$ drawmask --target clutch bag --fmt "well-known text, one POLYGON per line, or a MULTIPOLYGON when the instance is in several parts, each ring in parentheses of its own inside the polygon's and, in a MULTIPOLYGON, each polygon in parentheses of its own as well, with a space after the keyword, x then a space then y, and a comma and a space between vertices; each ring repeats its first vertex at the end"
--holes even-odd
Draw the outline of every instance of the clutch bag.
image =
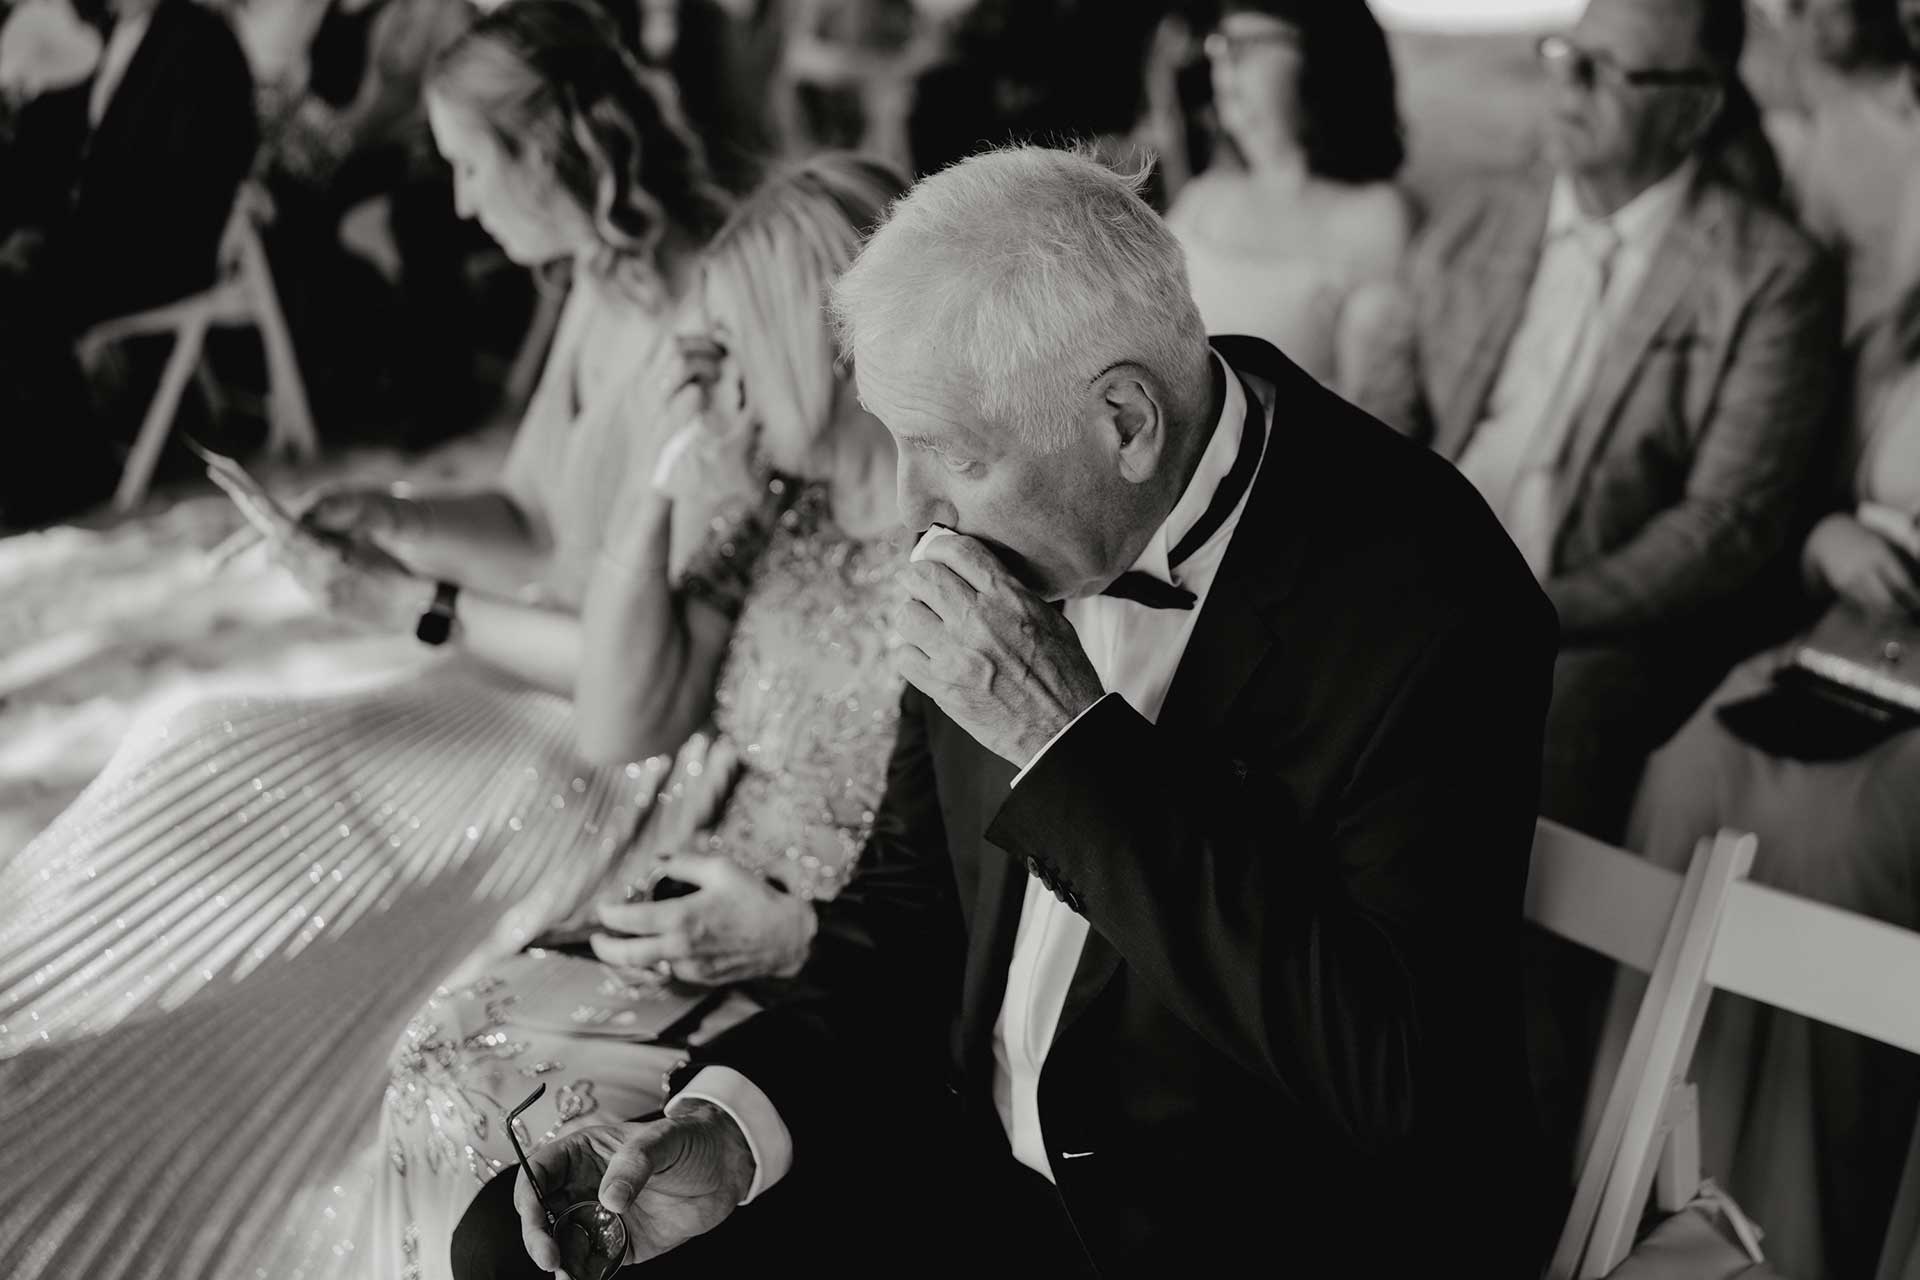
POLYGON ((1719 708, 1717 715, 1723 725, 1738 737, 1775 755, 1816 762, 1854 757, 1896 733, 1920 724, 1920 625, 1909 619, 1873 614, 1844 600, 1834 605, 1811 632, 1795 643, 1766 692, 1719 708))

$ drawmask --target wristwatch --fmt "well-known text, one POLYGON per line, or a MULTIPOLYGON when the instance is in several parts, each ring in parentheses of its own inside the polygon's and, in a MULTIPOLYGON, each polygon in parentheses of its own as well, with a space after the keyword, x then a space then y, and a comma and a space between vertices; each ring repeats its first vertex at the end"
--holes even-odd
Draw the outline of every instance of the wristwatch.
POLYGON ((415 633, 418 640, 430 646, 441 646, 450 638, 456 614, 455 609, 459 588, 457 584, 441 580, 436 585, 433 602, 418 620, 415 633))

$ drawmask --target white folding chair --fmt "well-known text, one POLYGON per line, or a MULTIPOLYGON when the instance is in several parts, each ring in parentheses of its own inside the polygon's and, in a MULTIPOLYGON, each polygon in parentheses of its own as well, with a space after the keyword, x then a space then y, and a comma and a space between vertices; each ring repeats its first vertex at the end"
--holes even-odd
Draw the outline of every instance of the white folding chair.
POLYGON ((1582 1158, 1575 1196, 1547 1274, 1550 1280, 1604 1275, 1620 1263, 1632 1243, 1659 1153, 1670 1149, 1678 1158, 1662 1170, 1661 1206, 1676 1211, 1698 1190, 1697 1156, 1690 1172, 1683 1158, 1698 1147, 1683 1076, 1707 1001, 1706 966, 1711 944, 1734 887, 1752 865, 1755 839, 1724 832, 1701 843, 1684 878, 1631 853, 1543 820, 1537 824, 1525 911, 1535 925, 1650 976, 1593 1136, 1582 1158), (1676 1124, 1684 1129, 1678 1141, 1666 1141, 1676 1124))
POLYGON ((1697 1090, 1686 1079, 1711 994, 1725 991, 1920 1054, 1920 934, 1752 882, 1747 878, 1757 845, 1753 837, 1724 833, 1701 844, 1685 878, 1542 822, 1536 842, 1527 914, 1545 927, 1651 974, 1583 1167, 1577 1197, 1549 1274, 1555 1280, 1601 1280, 1621 1264, 1632 1249, 1651 1188, 1661 1211, 1678 1212, 1700 1191, 1697 1090), (1648 930, 1670 899, 1662 941, 1650 954, 1648 930), (1619 923, 1600 918, 1614 909, 1623 913, 1619 923))
POLYGON ((113 498, 116 510, 127 511, 138 504, 147 490, 189 377, 198 372, 211 397, 218 401, 201 361, 207 332, 214 327, 252 327, 260 334, 268 379, 266 447, 271 454, 311 459, 319 447, 301 375, 258 231, 271 206, 265 192, 250 181, 241 187, 220 244, 217 279, 209 289, 171 304, 102 322, 80 338, 77 351, 83 367, 94 368, 104 347, 128 337, 147 334, 171 334, 174 344, 113 498))

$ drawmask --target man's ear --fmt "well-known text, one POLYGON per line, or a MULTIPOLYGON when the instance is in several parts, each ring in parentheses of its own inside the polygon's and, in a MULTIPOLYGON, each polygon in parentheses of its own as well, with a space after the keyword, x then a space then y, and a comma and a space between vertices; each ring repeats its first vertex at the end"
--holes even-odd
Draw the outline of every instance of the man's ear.
POLYGON ((1143 484, 1157 473, 1167 445, 1167 422, 1164 407, 1142 368, 1130 365, 1120 365, 1106 372, 1095 386, 1101 416, 1114 452, 1121 477, 1132 484, 1143 484))

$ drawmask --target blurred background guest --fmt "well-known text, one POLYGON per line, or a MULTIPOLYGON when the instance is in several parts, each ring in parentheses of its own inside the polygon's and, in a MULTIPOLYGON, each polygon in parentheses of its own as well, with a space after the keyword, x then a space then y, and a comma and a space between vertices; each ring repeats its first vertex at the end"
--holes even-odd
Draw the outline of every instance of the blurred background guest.
POLYGON ((908 124, 911 154, 917 173, 929 173, 986 147, 1015 141, 1060 146, 1077 139, 1108 155, 1128 156, 1129 138, 1144 112, 1146 56, 1156 29, 1170 8, 1191 9, 1193 5, 1162 0, 976 0, 971 4, 919 2, 919 9, 944 12, 944 45, 937 58, 916 76, 908 124))
MULTIPOLYGON (((344 0, 319 7, 324 16, 271 98, 261 170, 276 212, 264 238, 318 415, 324 421, 412 446, 426 445, 472 425, 489 404, 492 389, 479 378, 475 352, 498 343, 471 268, 491 245, 484 232, 456 213, 449 168, 434 148, 421 91, 431 60, 476 14, 466 0, 344 0), (350 247, 346 233, 352 218, 371 219, 385 237, 371 257, 350 247)), ((513 325, 525 325, 532 293, 522 273, 492 272, 489 280, 519 285, 503 302, 513 325)), ((242 14, 267 7, 255 0, 242 14)))
POLYGON ((1774 0, 1756 5, 1776 38, 1756 43, 1744 64, 1745 74, 1768 106, 1764 123, 1785 171, 1795 175, 1811 154, 1808 149, 1810 121, 1832 100, 1874 94, 1904 61, 1904 45, 1895 11, 1897 0, 1774 0))
POLYGON ((1802 222, 1842 261, 1847 273, 1846 345, 1855 363, 1874 331, 1888 322, 1897 300, 1904 296, 1920 271, 1920 206, 1912 203, 1915 172, 1920 171, 1920 94, 1915 81, 1920 56, 1901 36, 1897 22, 1902 0, 1858 0, 1856 7, 1862 27, 1872 13, 1876 22, 1892 25, 1897 43, 1815 103, 1790 179, 1802 222))
POLYGON ((803 154, 823 147, 857 149, 903 167, 912 159, 906 125, 914 80, 927 60, 943 47, 945 34, 939 23, 925 21, 910 0, 786 0, 780 16, 785 35, 774 71, 775 86, 769 104, 782 148, 789 154, 803 154))
MULTIPOLYGON (((219 242, 252 159, 257 136, 250 69, 226 20, 193 0, 89 0, 77 14, 101 31, 99 56, 87 78, 38 93, 15 112, 0 160, 0 413, 10 465, 0 471, 0 529, 64 515, 105 495, 117 471, 116 428, 124 417, 81 383, 72 345, 87 328, 104 320, 174 302, 212 283, 219 242)), ((157 380, 164 353, 145 347, 126 375, 125 398, 144 397, 157 380)))
POLYGON ((1205 40, 1225 154, 1179 193, 1166 218, 1186 253, 1192 287, 1209 332, 1262 336, 1327 385, 1351 394, 1377 339, 1370 330, 1382 321, 1412 228, 1407 196, 1392 182, 1404 159, 1393 66, 1385 35, 1364 3, 1323 4, 1296 0, 1226 0, 1218 27, 1205 40))
POLYGON ((1676 728, 1751 634, 1736 607, 1754 595, 1793 534, 1829 404, 1838 300, 1828 263, 1783 215, 1729 179, 1718 162, 1745 24, 1738 0, 1593 0, 1570 34, 1541 42, 1550 174, 1472 193, 1437 218, 1413 267, 1400 368, 1384 355, 1362 398, 1454 459, 1487 497, 1534 566, 1561 616, 1563 646, 1548 734, 1542 812, 1603 836, 1617 836, 1645 755, 1676 728))
POLYGON ((786 37, 785 14, 787 0, 642 0, 643 21, 639 44, 644 60, 666 72, 678 91, 685 117, 706 146, 709 165, 717 180, 730 191, 742 194, 755 188, 779 153, 772 103, 786 37))
MULTIPOLYGON (((1384 354, 1362 401, 1455 460, 1501 518, 1558 609, 1562 642, 1544 747, 1541 813, 1616 841, 1647 755, 1680 725, 1738 653, 1749 650, 1770 603, 1770 572, 1797 532, 1818 466, 1835 364, 1838 298, 1830 265, 1780 211, 1730 178, 1718 162, 1745 28, 1740 0, 1592 0, 1572 30, 1541 42, 1549 174, 1472 192, 1436 218, 1413 265, 1402 349, 1384 354)), ((1571 955, 1567 964, 1536 963, 1534 1068, 1549 1132, 1570 1153, 1598 1021, 1604 972, 1571 955)))
MULTIPOLYGON (((1710 1008, 1693 1067, 1701 1091, 1703 1157, 1767 1231, 1767 1256, 1786 1275, 1817 1277, 1920 1275, 1920 1187, 1912 1187, 1897 1217, 1893 1204, 1903 1176, 1920 1177, 1914 1120, 1920 1108, 1920 1076, 1904 1051, 1724 994, 1710 1008)), ((1818 108, 1808 175, 1822 183, 1803 192, 1813 225, 1833 236, 1850 263, 1848 300, 1857 387, 1836 487, 1825 515, 1800 550, 1801 580, 1809 613, 1852 611, 1902 634, 1920 615, 1920 263, 1920 125, 1910 76, 1904 73, 1869 97, 1835 96, 1818 108)), ((1728 826, 1760 836, 1753 878, 1909 929, 1920 927, 1915 851, 1920 848, 1920 810, 1913 784, 1920 771, 1920 731, 1906 729, 1839 753, 1750 743, 1721 719, 1725 708, 1765 694, 1788 652, 1770 649, 1740 665, 1650 764, 1634 809, 1629 843, 1663 865, 1682 867, 1699 838, 1728 826)), ((1901 0, 1913 48, 1920 49, 1920 0, 1901 0)))

